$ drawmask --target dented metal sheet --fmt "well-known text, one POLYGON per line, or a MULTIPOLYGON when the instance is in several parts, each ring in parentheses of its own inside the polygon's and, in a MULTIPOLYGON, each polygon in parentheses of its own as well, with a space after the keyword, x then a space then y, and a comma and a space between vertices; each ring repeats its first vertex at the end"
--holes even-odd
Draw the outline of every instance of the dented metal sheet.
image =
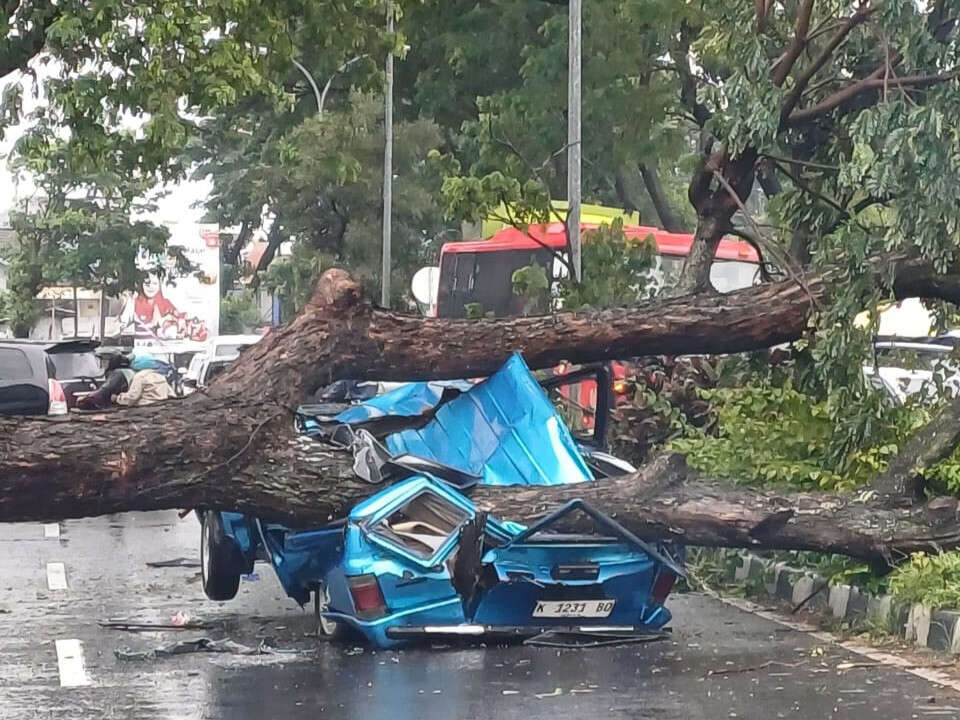
POLYGON ((481 485, 559 485, 589 481, 592 476, 569 431, 519 355, 513 355, 496 374, 439 408, 433 420, 423 428, 405 430, 386 437, 386 445, 393 455, 405 453, 434 460, 482 477, 481 485))
POLYGON ((355 424, 386 416, 399 416, 412 417, 420 415, 435 407, 440 401, 445 389, 454 388, 463 391, 471 389, 472 385, 465 381, 458 380, 442 382, 421 382, 409 383, 343 411, 335 417, 335 421, 346 424, 355 424))

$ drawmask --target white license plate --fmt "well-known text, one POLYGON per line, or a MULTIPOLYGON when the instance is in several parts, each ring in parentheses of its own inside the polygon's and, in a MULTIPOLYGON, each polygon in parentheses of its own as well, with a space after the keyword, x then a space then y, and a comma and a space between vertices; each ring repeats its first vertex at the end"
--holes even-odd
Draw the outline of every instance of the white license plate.
POLYGON ((616 600, 604 599, 598 600, 570 601, 538 601, 535 606, 532 615, 536 617, 561 618, 606 618, 611 614, 616 600))

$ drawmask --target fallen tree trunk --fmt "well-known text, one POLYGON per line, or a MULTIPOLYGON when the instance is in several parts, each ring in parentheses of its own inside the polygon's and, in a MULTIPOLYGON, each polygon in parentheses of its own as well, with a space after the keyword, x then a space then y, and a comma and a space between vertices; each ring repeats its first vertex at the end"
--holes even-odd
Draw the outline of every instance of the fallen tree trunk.
MULTIPOLYGON (((0 521, 65 518, 116 512, 181 507, 213 507, 249 511, 294 524, 313 524, 340 516, 359 499, 377 490, 355 479, 344 456, 305 445, 292 428, 292 411, 307 392, 339 378, 410 379, 488 375, 516 350, 534 367, 547 367, 564 359, 579 362, 640 355, 697 352, 721 353, 760 348, 799 338, 806 330, 812 304, 826 292, 830 275, 808 276, 802 285, 791 282, 764 285, 727 295, 698 295, 616 310, 497 320, 422 319, 376 309, 362 299, 358 285, 341 271, 330 271, 321 279, 314 299, 304 313, 247 351, 206 393, 154 406, 75 417, 65 422, 0 418, 0 521)), ((584 496, 644 536, 681 538, 691 543, 823 550, 873 558, 923 548, 956 546, 960 537, 954 500, 940 500, 918 509, 888 509, 876 501, 858 504, 839 496, 769 494, 693 479, 682 485, 671 483, 652 492, 648 473, 575 488, 478 489, 477 499, 506 516, 523 521, 574 495, 584 496)), ((922 287, 920 267, 901 257, 889 261, 910 270, 912 288, 922 287)), ((940 277, 935 288, 946 296, 956 291, 940 277)), ((882 267, 877 274, 896 277, 896 268, 882 267)))
POLYGON ((923 472, 938 462, 949 456, 960 442, 960 397, 954 399, 945 407, 925 426, 915 433, 906 445, 875 480, 872 487, 891 504, 909 505, 921 497, 924 490, 923 472))
MULTIPOLYGON (((643 539, 673 539, 690 545, 805 550, 843 554, 867 560, 891 562, 917 550, 936 551, 960 546, 960 519, 957 498, 939 498, 915 508, 889 508, 871 494, 851 495, 765 492, 696 477, 678 455, 662 456, 636 473, 589 484, 543 487, 478 487, 470 494, 475 503, 499 517, 529 523, 568 501, 580 498, 610 515, 643 539)), ((121 479, 96 481, 80 476, 51 476, 36 483, 43 488, 42 502, 23 485, 0 484, 0 512, 6 520, 48 520, 136 510, 215 508, 244 511, 294 526, 322 525, 346 515, 355 504, 384 488, 358 480, 352 471, 352 456, 309 440, 280 434, 285 436, 265 439, 258 457, 236 472, 221 473, 219 469, 192 478, 174 474, 164 481, 161 474, 132 484, 121 479)), ((574 522, 571 528, 587 530, 590 525, 574 522)))

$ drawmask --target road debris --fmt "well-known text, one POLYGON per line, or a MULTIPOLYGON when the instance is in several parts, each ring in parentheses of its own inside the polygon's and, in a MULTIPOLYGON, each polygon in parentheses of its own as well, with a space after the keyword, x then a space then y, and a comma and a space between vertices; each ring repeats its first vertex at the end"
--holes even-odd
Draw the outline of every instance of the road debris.
POLYGON ((145 632, 163 630, 206 630, 223 627, 225 623, 221 621, 207 621, 191 619, 185 616, 178 617, 179 614, 173 616, 170 622, 164 623, 143 622, 132 620, 106 620, 98 621, 99 626, 105 628, 131 632, 145 632))
POLYGON ((169 560, 153 561, 146 562, 146 566, 152 568, 199 568, 201 565, 199 560, 183 557, 178 557, 169 560))
MULTIPOLYGON (((932 669, 953 668, 958 666, 956 661, 927 664, 907 664, 903 665, 897 664, 895 667, 899 669, 932 669)), ((838 664, 835 668, 839 671, 843 671, 853 669, 874 668, 886 666, 888 664, 877 662, 844 662, 838 664)))
POLYGON ((190 640, 184 640, 159 646, 151 650, 145 651, 135 651, 127 648, 115 649, 114 653, 117 659, 127 661, 137 661, 154 660, 169 656, 202 652, 211 653, 226 653, 240 655, 256 655, 295 654, 300 651, 272 648, 263 643, 256 647, 247 646, 229 639, 214 640, 210 638, 203 637, 190 640))
POLYGON ((670 632, 628 632, 620 633, 580 631, 549 630, 524 640, 524 644, 535 647, 566 648, 591 648, 652 642, 666 639, 671 637, 670 632))
POLYGON ((772 660, 757 665, 735 668, 727 668, 712 670, 708 671, 706 676, 727 675, 757 671, 773 666, 789 668, 794 668, 805 664, 803 661, 795 663, 786 663, 772 660))

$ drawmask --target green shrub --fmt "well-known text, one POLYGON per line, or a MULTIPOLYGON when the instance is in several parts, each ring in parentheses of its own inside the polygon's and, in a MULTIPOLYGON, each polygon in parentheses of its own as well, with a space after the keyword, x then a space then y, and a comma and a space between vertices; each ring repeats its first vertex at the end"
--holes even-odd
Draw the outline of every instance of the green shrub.
POLYGON ((890 592, 897 598, 912 603, 921 603, 936 608, 944 607, 951 608, 960 607, 960 552, 954 551, 933 555, 922 553, 913 553, 908 561, 898 566, 889 577, 890 592))
MULTIPOLYGON (((782 387, 760 384, 747 387, 701 390, 700 395, 709 402, 718 419, 716 435, 693 431, 670 442, 668 448, 686 455, 689 464, 705 474, 743 484, 766 486, 783 485, 802 490, 849 491, 862 486, 882 470, 926 416, 925 412, 912 406, 886 408, 875 421, 867 437, 871 444, 862 447, 852 444, 849 452, 838 461, 831 456, 831 442, 839 429, 828 404, 796 390, 788 383, 782 387)), ((959 459, 931 469, 930 474, 938 472, 960 490, 960 463, 959 459)))

